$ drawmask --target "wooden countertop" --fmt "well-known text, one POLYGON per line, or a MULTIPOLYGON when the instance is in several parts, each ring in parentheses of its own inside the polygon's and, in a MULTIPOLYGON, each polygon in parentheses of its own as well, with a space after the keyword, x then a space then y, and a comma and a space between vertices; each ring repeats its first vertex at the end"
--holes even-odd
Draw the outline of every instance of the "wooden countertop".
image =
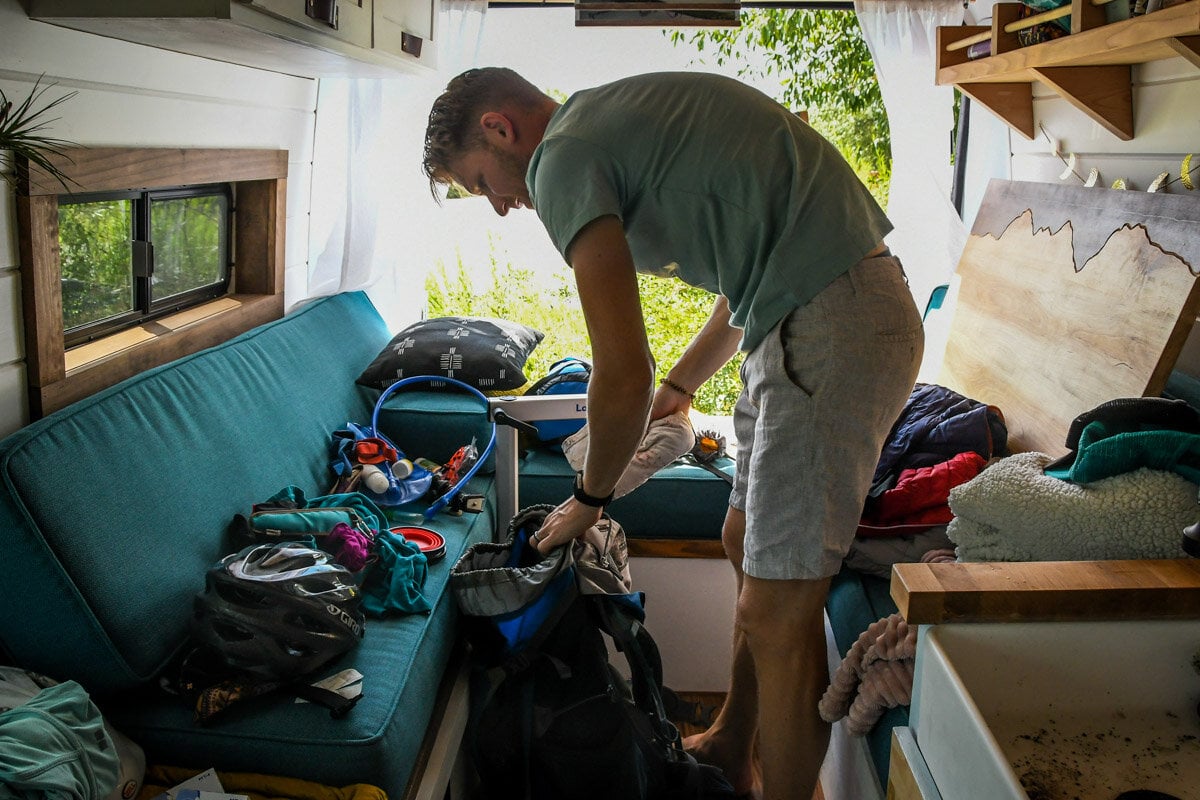
POLYGON ((895 564, 892 574, 890 592, 905 620, 911 624, 962 622, 1095 620, 1100 619, 1200 619, 1200 559, 1057 562, 920 563, 895 564))

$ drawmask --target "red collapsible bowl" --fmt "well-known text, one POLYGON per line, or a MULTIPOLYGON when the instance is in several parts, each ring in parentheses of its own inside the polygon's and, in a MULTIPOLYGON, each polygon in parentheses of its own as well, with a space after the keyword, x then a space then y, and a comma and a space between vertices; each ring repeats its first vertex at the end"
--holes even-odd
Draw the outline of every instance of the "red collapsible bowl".
POLYGON ((426 556, 428 561, 433 562, 445 556, 446 550, 445 538, 436 532, 427 528, 416 526, 398 526, 390 529, 392 533, 403 536, 406 540, 416 545, 426 556))

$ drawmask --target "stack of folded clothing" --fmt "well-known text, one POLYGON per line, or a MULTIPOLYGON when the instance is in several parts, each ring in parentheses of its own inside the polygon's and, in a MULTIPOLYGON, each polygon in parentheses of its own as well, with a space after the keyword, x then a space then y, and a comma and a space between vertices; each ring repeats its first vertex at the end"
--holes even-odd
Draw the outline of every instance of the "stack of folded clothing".
POLYGON ((955 517, 946 530, 960 561, 1027 561, 1183 558, 1181 531, 1200 516, 1197 497, 1200 480, 1200 415, 1183 401, 1158 398, 1123 398, 1107 402, 1076 418, 1067 435, 1068 455, 1057 460, 1038 452, 1023 453, 996 462, 976 478, 952 490, 949 501, 955 517))

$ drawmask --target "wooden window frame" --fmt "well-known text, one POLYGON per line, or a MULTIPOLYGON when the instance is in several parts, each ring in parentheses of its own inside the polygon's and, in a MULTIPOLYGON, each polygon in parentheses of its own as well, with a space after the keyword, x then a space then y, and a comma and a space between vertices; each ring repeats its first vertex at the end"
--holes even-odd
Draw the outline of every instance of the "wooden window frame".
POLYGON ((230 290, 222 297, 67 350, 64 341, 58 237, 58 193, 65 191, 58 181, 36 166, 18 158, 17 204, 21 279, 30 415, 33 420, 146 370, 219 343, 283 315, 284 244, 286 212, 287 150, 261 149, 70 148, 51 160, 71 182, 70 193, 157 189, 197 184, 231 183, 234 191, 234 255, 230 290))

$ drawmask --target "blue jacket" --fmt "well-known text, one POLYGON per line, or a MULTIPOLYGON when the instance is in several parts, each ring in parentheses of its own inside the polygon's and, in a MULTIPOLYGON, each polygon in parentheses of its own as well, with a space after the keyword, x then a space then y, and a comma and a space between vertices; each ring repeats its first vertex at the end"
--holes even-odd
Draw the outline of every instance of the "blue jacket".
POLYGON ((1000 409, 966 397, 940 385, 917 383, 885 443, 875 473, 870 494, 873 498, 893 485, 898 474, 905 469, 925 467, 943 462, 962 452, 973 451, 986 459, 1007 454, 1007 430, 1000 409))

